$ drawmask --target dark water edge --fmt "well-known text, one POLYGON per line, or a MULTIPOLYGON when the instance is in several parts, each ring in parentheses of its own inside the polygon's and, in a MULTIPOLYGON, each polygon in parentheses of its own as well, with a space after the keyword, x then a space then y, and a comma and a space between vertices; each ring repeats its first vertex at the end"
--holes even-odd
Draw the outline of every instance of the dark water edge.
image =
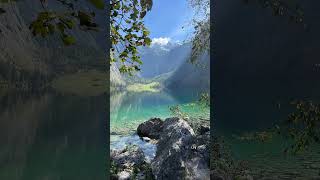
POLYGON ((105 109, 106 105, 106 95, 102 95, 98 97, 83 97, 68 95, 63 95, 49 91, 34 93, 8 93, 0 97, 0 179, 9 180, 61 179, 81 179, 85 180, 90 179, 102 179, 106 178, 106 150, 108 149, 106 143, 106 118, 107 114, 105 109))
POLYGON ((255 142, 241 141, 233 139, 226 140, 230 145, 230 149, 232 153, 233 158, 235 158, 237 162, 243 162, 248 169, 248 173, 255 179, 261 179, 265 178, 270 179, 320 179, 320 146, 318 145, 311 146, 309 150, 296 154, 285 154, 283 151, 288 144, 285 139, 278 138, 274 138, 273 140, 266 142, 255 142))

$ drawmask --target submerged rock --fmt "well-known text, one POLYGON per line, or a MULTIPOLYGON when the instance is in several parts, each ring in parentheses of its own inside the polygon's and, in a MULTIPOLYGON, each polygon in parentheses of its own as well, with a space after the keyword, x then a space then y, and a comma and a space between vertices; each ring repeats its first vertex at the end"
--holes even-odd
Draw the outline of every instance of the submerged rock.
POLYGON ((139 125, 137 129, 137 134, 141 137, 147 137, 153 139, 158 139, 160 138, 160 134, 163 128, 162 127, 164 122, 159 118, 153 118, 139 125))
POLYGON ((111 150, 111 165, 112 163, 111 171, 111 175, 112 179, 126 180, 133 179, 144 179, 147 177, 152 177, 152 176, 149 164, 145 162, 145 157, 143 152, 139 147, 135 146, 128 146, 122 150, 111 150))
MULTIPOLYGON (((177 180, 182 179, 197 179, 201 180, 210 179, 209 164, 209 158, 207 149, 206 144, 202 144, 203 141, 198 141, 194 131, 186 121, 180 118, 167 118, 163 123, 159 141, 157 149, 156 156, 152 161, 151 165, 153 174, 156 179, 172 179, 173 177, 177 180)), ((206 143, 211 141, 207 139, 206 143)))

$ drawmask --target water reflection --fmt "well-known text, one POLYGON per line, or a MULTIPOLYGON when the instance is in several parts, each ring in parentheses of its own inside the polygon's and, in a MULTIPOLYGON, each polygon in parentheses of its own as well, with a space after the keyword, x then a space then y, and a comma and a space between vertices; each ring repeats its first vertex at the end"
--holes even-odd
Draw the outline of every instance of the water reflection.
POLYGON ((110 105, 110 130, 111 134, 110 145, 110 149, 122 149, 128 145, 137 145, 142 149, 147 159, 151 159, 155 156, 156 148, 155 144, 148 143, 139 138, 136 134, 136 130, 139 124, 153 117, 159 117, 163 119, 172 116, 169 107, 175 105, 180 105, 183 112, 186 112, 191 115, 206 112, 202 109, 200 110, 195 107, 190 106, 190 103, 198 99, 198 93, 193 90, 185 90, 177 92, 170 92, 164 91, 157 93, 145 92, 141 93, 119 92, 111 94, 110 105))
POLYGON ((36 94, 30 94, 12 93, 4 95, 0 99, 0 179, 17 180, 56 179, 64 179, 68 180, 73 179, 101 179, 105 178, 105 148, 106 143, 105 123, 106 111, 105 96, 93 97, 84 97, 61 95, 50 92, 36 94))
POLYGON ((111 134, 118 134, 126 135, 134 133, 138 125, 152 117, 158 117, 165 118, 170 116, 169 106, 181 103, 172 96, 166 92, 154 93, 148 93, 150 92, 140 93, 119 92, 111 94, 110 107, 110 116, 111 134))

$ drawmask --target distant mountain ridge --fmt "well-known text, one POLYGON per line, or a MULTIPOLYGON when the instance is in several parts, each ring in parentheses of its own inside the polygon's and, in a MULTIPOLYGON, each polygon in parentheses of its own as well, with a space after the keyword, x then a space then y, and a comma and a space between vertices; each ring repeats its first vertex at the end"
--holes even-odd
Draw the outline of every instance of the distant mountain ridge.
POLYGON ((183 89, 195 89, 202 91, 210 91, 210 55, 207 53, 204 54, 198 59, 197 64, 193 64, 189 61, 191 49, 191 43, 187 43, 185 44, 170 44, 167 46, 162 46, 158 45, 147 48, 142 49, 141 54, 142 59, 143 63, 141 70, 135 76, 131 76, 119 73, 115 66, 111 66, 111 85, 127 85, 137 83, 145 83, 158 82, 166 89, 172 90, 183 89))
POLYGON ((139 72, 139 75, 144 78, 152 78, 161 74, 170 72, 174 70, 182 64, 187 58, 190 54, 191 50, 191 44, 189 43, 182 44, 170 42, 166 45, 160 45, 156 44, 151 46, 152 47, 144 47, 139 49, 143 63, 141 67, 141 72, 139 72))
POLYGON ((197 64, 193 64, 189 61, 186 60, 182 65, 177 68, 164 82, 164 85, 169 89, 176 90, 180 88, 185 89, 196 89, 202 91, 210 91, 210 56, 208 53, 204 53, 198 60, 198 66, 197 64))

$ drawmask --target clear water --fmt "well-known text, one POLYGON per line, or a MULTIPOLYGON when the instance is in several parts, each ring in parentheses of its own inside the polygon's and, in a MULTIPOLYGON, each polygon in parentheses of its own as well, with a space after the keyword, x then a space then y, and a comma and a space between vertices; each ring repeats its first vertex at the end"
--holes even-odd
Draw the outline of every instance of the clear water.
POLYGON ((146 158, 146 160, 150 162, 155 156, 156 149, 156 145, 142 140, 138 135, 134 134, 132 135, 120 136, 112 135, 111 138, 111 149, 123 149, 128 145, 136 145, 140 147, 144 154, 146 158))
POLYGON ((153 117, 158 117, 164 119, 173 116, 169 108, 171 106, 178 105, 181 107, 181 111, 187 113, 191 116, 195 116, 199 117, 204 116, 209 117, 209 108, 204 109, 193 103, 199 98, 199 93, 190 91, 186 91, 177 93, 171 92, 147 93, 149 92, 141 93, 137 93, 119 92, 111 95, 110 103, 111 105, 111 110, 110 117, 111 149, 122 149, 125 145, 134 144, 142 148, 148 159, 154 157, 156 148, 155 146, 140 139, 135 133, 139 124, 144 122, 153 117))
POLYGON ((4 95, 0 97, 0 180, 39 180, 50 179, 69 180, 73 179, 82 180, 86 180, 90 179, 95 180, 106 179, 106 174, 105 170, 106 164, 106 139, 107 135, 105 129, 106 111, 105 109, 107 96, 93 97, 81 97, 65 95, 60 95, 52 93, 28 94, 17 93, 4 95))

